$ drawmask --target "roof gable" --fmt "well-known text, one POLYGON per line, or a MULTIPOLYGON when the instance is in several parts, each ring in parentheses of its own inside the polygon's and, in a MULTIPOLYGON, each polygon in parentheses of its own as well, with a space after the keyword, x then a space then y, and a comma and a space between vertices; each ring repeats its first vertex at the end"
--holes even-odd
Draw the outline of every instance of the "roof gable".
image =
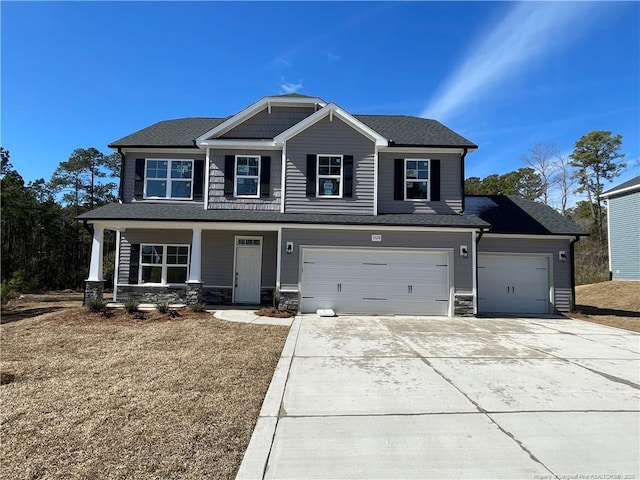
POLYGON ((127 147, 188 147, 192 148, 196 147, 195 140, 199 135, 213 128, 223 122, 226 118, 183 118, 158 122, 154 124, 115 141, 108 145, 109 148, 127 147))

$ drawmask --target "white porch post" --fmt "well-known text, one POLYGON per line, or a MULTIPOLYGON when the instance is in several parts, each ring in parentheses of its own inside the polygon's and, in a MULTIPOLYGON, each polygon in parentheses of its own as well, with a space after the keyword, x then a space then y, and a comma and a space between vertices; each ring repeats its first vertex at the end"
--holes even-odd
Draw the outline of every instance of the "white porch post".
POLYGON ((199 227, 194 227, 192 231, 191 258, 191 262, 189 272, 189 277, 187 283, 201 283, 201 239, 202 229, 199 227))
POLYGON ((90 267, 88 281, 95 282, 103 282, 103 241, 104 229, 102 226, 94 224, 93 229, 93 239, 92 243, 90 267))

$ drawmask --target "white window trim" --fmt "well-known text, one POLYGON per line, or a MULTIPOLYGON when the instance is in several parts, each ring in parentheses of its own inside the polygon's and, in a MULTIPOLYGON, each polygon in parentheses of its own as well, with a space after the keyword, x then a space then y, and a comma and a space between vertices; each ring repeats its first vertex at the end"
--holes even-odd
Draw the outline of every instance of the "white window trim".
MULTIPOLYGON (((236 155, 234 163, 234 198, 260 198, 261 190, 260 192, 261 182, 261 173, 262 163, 260 155, 236 155), (254 158, 258 160, 257 188, 257 193, 254 195, 241 195, 237 193, 238 178, 240 178, 237 173, 238 159, 240 158, 254 158)), ((256 176, 250 175, 242 176, 242 178, 256 178, 256 176)))
POLYGON ((176 267, 187 267, 186 280, 189 280, 190 260, 190 244, 173 244, 151 243, 140 243, 139 261, 138 285, 153 286, 185 285, 186 281, 183 283, 174 284, 167 283, 167 269, 169 268, 167 262, 167 247, 187 247, 187 256, 188 260, 187 264, 175 264, 176 267), (163 247, 162 264, 157 264, 143 263, 142 258, 144 246, 159 246, 163 247), (161 283, 142 282, 143 267, 145 266, 157 267, 161 266, 162 270, 161 279, 161 283))
POLYGON ((343 190, 344 164, 344 160, 343 155, 333 154, 316 154, 316 198, 343 198, 343 190), (320 195, 320 180, 319 167, 320 169, 319 161, 320 157, 340 157, 340 175, 322 175, 322 178, 328 178, 339 179, 339 195, 320 195))
POLYGON ((143 199, 159 199, 177 201, 186 201, 193 200, 195 165, 194 159, 166 158, 145 158, 144 175, 143 199), (173 178, 171 180, 171 163, 174 161, 187 162, 191 162, 191 175, 190 179, 174 179, 182 182, 187 181, 191 181, 191 195, 187 198, 170 197, 173 178), (147 167, 148 161, 168 161, 167 172, 167 177, 163 179, 159 178, 149 178, 147 174, 147 167), (167 185, 164 197, 154 196, 147 196, 147 184, 148 180, 167 180, 167 185))
POLYGON ((404 158, 404 167, 403 171, 404 179, 404 200, 412 202, 429 202, 431 194, 431 170, 430 159, 424 158, 404 158), (427 187, 427 199, 417 199, 407 198, 407 185, 410 181, 410 183, 420 182, 424 182, 426 180, 418 179, 407 179, 407 161, 426 161, 428 164, 428 178, 426 179, 427 187))

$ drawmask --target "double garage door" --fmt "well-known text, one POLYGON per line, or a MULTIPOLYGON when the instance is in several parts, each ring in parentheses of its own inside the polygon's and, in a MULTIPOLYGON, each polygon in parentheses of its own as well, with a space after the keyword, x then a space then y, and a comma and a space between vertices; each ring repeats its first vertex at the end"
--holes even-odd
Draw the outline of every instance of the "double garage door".
POLYGON ((478 307, 479 313, 507 313, 530 314, 549 314, 552 306, 550 300, 549 257, 545 255, 522 255, 478 253, 478 307))
POLYGON ((330 308, 339 313, 356 313, 371 314, 386 313, 432 315, 448 315, 450 298, 450 264, 449 253, 445 251, 368 249, 302 248, 302 279, 301 284, 302 298, 301 311, 314 312, 318 309, 330 308))

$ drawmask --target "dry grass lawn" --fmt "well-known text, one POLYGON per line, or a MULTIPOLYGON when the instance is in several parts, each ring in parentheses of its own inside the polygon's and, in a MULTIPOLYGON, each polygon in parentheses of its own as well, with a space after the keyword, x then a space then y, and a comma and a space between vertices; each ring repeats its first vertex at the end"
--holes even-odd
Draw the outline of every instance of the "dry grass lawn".
POLYGON ((15 374, 15 382, 0 386, 1 410, 0 470, 3 478, 20 479, 53 478, 182 478, 197 479, 234 477, 248 443, 265 394, 289 328, 223 322, 208 314, 182 313, 181 317, 172 319, 154 312, 147 321, 134 321, 122 311, 107 320, 82 308, 71 308, 37 317, 6 323, 0 327, 0 369, 15 374))
POLYGON ((573 317, 634 331, 640 332, 640 282, 626 281, 610 281, 606 282, 576 286, 576 313, 569 315, 573 317))

